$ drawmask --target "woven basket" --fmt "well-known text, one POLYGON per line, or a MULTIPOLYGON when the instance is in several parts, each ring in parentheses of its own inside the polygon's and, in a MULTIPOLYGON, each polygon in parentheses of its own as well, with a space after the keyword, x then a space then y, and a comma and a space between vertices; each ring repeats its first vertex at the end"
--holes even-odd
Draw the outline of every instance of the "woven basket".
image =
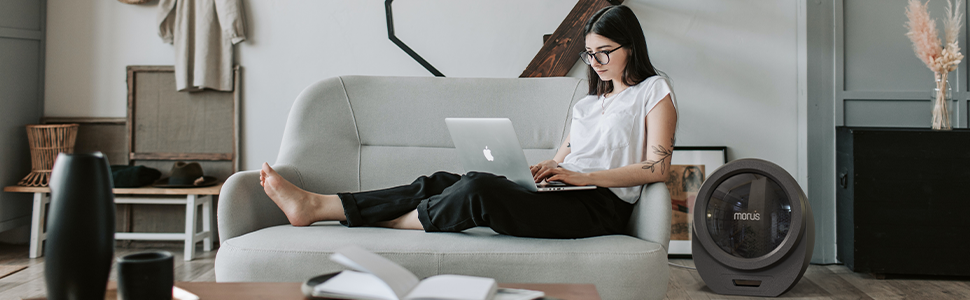
POLYGON ((43 187, 48 186, 52 169, 56 158, 59 153, 63 152, 68 154, 73 153, 79 124, 64 124, 62 125, 27 125, 27 132, 31 155, 32 165, 32 172, 21 180, 18 185, 22 186, 39 187, 43 187))

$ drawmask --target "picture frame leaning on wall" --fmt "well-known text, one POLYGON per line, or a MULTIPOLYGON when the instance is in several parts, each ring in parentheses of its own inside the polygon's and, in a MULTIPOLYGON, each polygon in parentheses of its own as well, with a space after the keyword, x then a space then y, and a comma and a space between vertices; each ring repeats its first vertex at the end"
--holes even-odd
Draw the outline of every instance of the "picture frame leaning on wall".
POLYGON ((693 208, 694 201, 703 182, 718 168, 727 163, 727 146, 675 146, 673 152, 670 171, 666 184, 671 196, 671 235, 668 255, 691 255, 691 239, 693 208))

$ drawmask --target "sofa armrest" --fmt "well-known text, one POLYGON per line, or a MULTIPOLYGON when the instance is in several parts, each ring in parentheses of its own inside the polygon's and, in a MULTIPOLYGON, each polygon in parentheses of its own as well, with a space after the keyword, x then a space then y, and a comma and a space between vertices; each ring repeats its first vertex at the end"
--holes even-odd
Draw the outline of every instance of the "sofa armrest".
POLYGON ((627 231, 629 235, 648 241, 661 244, 668 251, 671 228, 671 200, 669 192, 664 182, 656 182, 645 185, 642 189, 640 198, 635 205, 631 215, 627 231))
MULTIPOLYGON (((259 182, 259 170, 238 172, 228 178, 221 189, 217 211, 218 234, 221 243, 229 239, 271 226, 290 224, 282 211, 265 193, 259 182)), ((302 182, 294 167, 283 166, 273 166, 277 171, 285 178, 302 188, 302 182)))

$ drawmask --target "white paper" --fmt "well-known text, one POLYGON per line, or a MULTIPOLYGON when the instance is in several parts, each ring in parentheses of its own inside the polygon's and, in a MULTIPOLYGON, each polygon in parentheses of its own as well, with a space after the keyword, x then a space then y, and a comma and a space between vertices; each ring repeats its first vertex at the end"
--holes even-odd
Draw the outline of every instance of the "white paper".
POLYGON ((490 278, 456 275, 437 275, 425 279, 409 293, 406 299, 412 300, 423 299, 475 300, 487 300, 494 291, 495 284, 495 280, 490 278))
POLYGON ((545 296, 544 292, 531 290, 521 289, 503 288, 499 288, 493 300, 528 300, 540 298, 545 296))
POLYGON ((314 287, 313 295, 317 297, 342 298, 364 299, 377 300, 397 300, 399 299, 391 288, 386 285, 381 279, 372 274, 347 270, 314 287))
POLYGON ((464 300, 490 300, 495 295, 497 287, 494 279, 490 278, 456 275, 443 275, 433 276, 421 281, 412 273, 388 259, 359 247, 351 245, 337 249, 330 259, 356 271, 344 271, 314 288, 314 295, 323 297, 384 300, 394 300, 405 299, 410 300, 433 299, 464 300))
POLYGON ((357 271, 365 273, 370 273, 370 271, 363 267, 346 257, 339 253, 335 253, 330 256, 331 260, 345 266, 357 271))
POLYGON ((388 286, 392 289, 397 299, 401 299, 417 285, 419 280, 414 274, 393 262, 381 256, 354 245, 350 245, 337 249, 330 259, 356 270, 373 274, 384 282, 388 286))

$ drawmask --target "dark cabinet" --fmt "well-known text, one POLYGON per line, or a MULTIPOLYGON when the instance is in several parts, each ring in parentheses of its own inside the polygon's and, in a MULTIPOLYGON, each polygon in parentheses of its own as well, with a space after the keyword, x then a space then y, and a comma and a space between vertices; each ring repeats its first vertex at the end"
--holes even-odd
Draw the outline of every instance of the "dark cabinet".
POLYGON ((853 271, 884 274, 970 275, 970 130, 935 131, 927 129, 837 127, 837 188, 837 258, 853 271))

